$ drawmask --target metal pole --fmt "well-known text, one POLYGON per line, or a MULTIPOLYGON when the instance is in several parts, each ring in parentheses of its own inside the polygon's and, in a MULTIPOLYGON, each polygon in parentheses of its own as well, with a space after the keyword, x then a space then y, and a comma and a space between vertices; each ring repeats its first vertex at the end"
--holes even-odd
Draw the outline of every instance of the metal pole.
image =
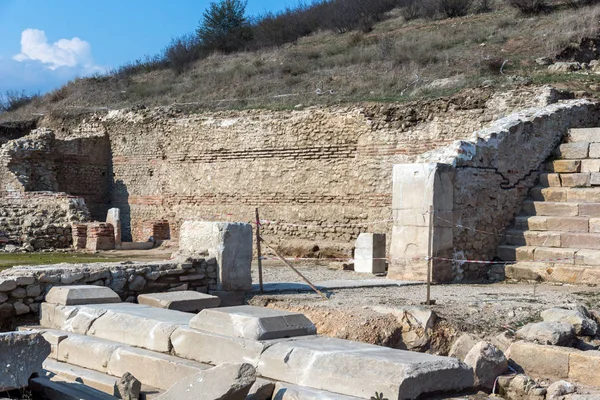
POLYGON ((263 284, 262 260, 261 246, 260 229, 260 223, 259 212, 258 208, 255 209, 256 221, 256 239, 257 247, 258 265, 259 281, 260 293, 262 294, 264 293, 263 284))
POLYGON ((432 266, 433 258, 433 213, 434 209, 433 206, 430 206, 429 215, 429 228, 428 249, 428 253, 427 276, 427 292, 426 305, 430 305, 431 303, 430 289, 431 283, 432 266))

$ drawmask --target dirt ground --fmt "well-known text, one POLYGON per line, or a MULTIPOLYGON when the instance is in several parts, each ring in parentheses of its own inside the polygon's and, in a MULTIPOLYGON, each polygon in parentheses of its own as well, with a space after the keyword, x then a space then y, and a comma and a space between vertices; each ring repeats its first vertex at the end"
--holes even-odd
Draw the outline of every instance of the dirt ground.
MULTIPOLYGON (((539 313, 547 308, 577 304, 582 304, 590 308, 600 308, 600 293, 596 287, 545 284, 509 283, 490 284, 467 284, 435 285, 431 287, 431 297, 436 304, 428 307, 441 318, 436 327, 436 337, 429 352, 444 354, 456 335, 461 332, 471 332, 484 339, 505 332, 512 333, 522 325, 540 319, 539 313)), ((248 299, 250 304, 303 312, 316 324, 320 333, 331 336, 400 348, 402 344, 399 338, 400 322, 394 314, 376 312, 371 307, 382 306, 393 309, 408 306, 420 305, 426 298, 426 285, 412 286, 348 289, 333 290, 327 293, 329 300, 324 300, 315 293, 285 293, 255 294, 248 299)), ((294 265, 310 280, 315 282, 334 279, 373 279, 373 276, 330 268, 326 265, 294 265)), ((288 268, 275 263, 268 263, 264 268, 264 282, 301 282, 300 278, 288 268)), ((253 265, 253 281, 258 282, 257 268, 253 265)))

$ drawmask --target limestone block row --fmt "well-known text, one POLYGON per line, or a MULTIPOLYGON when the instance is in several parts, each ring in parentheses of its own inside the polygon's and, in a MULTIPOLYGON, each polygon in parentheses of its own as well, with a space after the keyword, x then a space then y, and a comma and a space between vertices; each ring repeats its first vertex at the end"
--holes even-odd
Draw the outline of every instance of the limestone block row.
POLYGON ((582 351, 577 349, 558 346, 547 346, 526 342, 518 341, 513 343, 507 352, 511 360, 512 360, 524 370, 527 375, 540 378, 557 380, 562 379, 580 383, 591 386, 600 386, 600 374, 598 374, 598 368, 600 365, 600 351, 582 351))
POLYGON ((555 151, 555 155, 560 158, 570 160, 580 160, 588 158, 593 159, 600 159, 600 143, 595 142, 589 143, 591 142, 582 141, 580 142, 573 142, 561 144, 555 151))
POLYGON ((588 203, 600 203, 600 188, 598 187, 575 188, 559 187, 533 187, 529 194, 532 199, 536 201, 563 202, 588 203))
MULTIPOLYGON (((576 248, 579 249, 600 249, 600 233, 579 233, 551 231, 531 231, 509 230, 506 234, 506 244, 516 246, 551 247, 576 248)), ((590 230, 593 229, 590 223, 590 230)))
POLYGON ((575 232, 586 233, 590 232, 591 221, 594 220, 587 216, 564 217, 560 216, 519 216, 515 218, 515 228, 520 230, 543 231, 552 231, 575 232))
POLYGON ((585 187, 600 186, 600 172, 583 171, 579 173, 545 173, 540 175, 540 185, 544 187, 585 187))
POLYGON ((139 304, 146 305, 153 307, 162 308, 186 312, 197 313, 204 309, 217 307, 221 304, 221 300, 218 296, 214 296, 202 293, 191 291, 182 291, 178 292, 156 293, 139 295, 137 299, 139 304))
POLYGON ((573 128, 569 130, 570 141, 575 142, 581 142, 596 143, 600 143, 600 128, 573 128))
POLYGON ((600 266, 600 250, 588 249, 564 248, 541 247, 525 246, 517 246, 503 245, 498 247, 498 257, 504 261, 543 262, 554 263, 564 265, 591 266, 600 266))

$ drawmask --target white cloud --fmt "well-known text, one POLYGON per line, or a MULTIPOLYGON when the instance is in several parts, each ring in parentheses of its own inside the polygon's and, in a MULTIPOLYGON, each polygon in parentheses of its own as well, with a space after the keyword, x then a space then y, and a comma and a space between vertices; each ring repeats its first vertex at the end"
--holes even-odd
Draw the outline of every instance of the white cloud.
POLYGON ((100 72, 104 69, 95 65, 91 52, 91 47, 89 43, 76 37, 69 39, 61 39, 53 43, 49 43, 44 31, 36 29, 27 29, 22 32, 21 39, 21 52, 12 58, 18 62, 31 61, 40 61, 47 69, 54 70, 63 67, 80 69, 85 74, 100 72))

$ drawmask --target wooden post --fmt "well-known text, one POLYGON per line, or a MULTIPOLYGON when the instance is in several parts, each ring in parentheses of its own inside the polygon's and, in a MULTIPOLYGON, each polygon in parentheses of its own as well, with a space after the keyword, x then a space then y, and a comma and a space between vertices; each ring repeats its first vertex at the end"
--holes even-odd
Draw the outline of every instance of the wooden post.
POLYGON ((260 223, 259 212, 258 208, 255 209, 256 221, 256 243, 257 247, 258 265, 259 281, 260 293, 263 294, 264 292, 263 284, 262 261, 261 245, 260 230, 260 223))
POLYGON ((434 220, 433 215, 434 210, 433 206, 430 206, 429 215, 429 228, 428 249, 428 253, 427 276, 427 292, 426 305, 430 305, 431 303, 430 290, 432 269, 433 255, 433 224, 434 220))
MULTIPOLYGON (((304 280, 314 291, 320 295, 323 299, 328 300, 327 296, 325 295, 320 291, 304 276, 284 258, 278 253, 276 249, 265 242, 265 245, 272 250, 279 259, 286 265, 290 268, 304 280)), ((260 240, 264 242, 264 239, 260 238, 260 240)))

